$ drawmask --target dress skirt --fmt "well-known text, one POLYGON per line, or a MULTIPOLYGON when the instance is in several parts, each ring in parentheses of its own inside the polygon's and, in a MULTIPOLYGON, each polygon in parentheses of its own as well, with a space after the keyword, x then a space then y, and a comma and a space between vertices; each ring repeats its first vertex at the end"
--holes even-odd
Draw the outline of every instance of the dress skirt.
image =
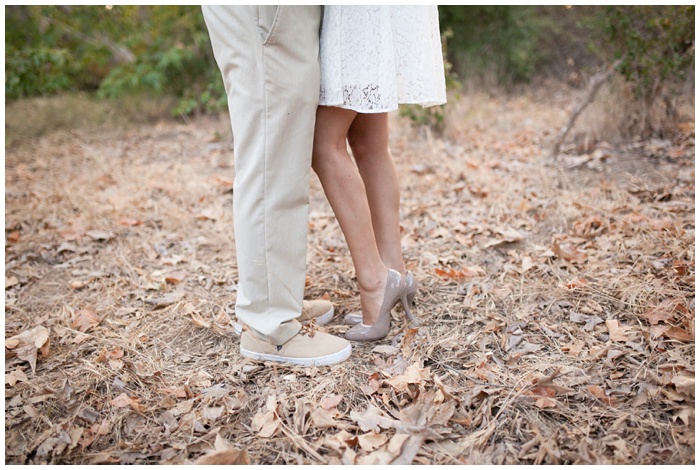
POLYGON ((426 107, 446 103, 445 78, 437 6, 347 6, 325 5, 320 38, 320 58, 321 74, 320 105, 349 109, 362 113, 377 113, 395 111, 400 104, 418 104, 426 107))

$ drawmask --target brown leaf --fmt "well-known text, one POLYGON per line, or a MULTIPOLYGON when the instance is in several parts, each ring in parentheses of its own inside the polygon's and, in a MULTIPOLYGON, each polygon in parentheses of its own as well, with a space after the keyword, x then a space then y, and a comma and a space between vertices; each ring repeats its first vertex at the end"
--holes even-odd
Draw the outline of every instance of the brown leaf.
POLYGON ((588 259, 588 255, 584 252, 579 250, 576 246, 571 243, 561 243, 557 240, 555 240, 552 246, 552 250, 556 256, 560 258, 573 263, 582 264, 588 259))
POLYGON ((543 397, 536 400, 535 405, 539 408, 543 409, 550 408, 555 408, 557 405, 557 401, 552 398, 547 397, 543 397))
POLYGON ((676 375, 672 380, 676 390, 677 391, 693 397, 695 396, 695 380, 694 376, 680 375, 676 375))
POLYGON ((96 230, 90 230, 86 232, 87 237, 88 236, 94 240, 99 241, 107 241, 115 237, 114 233, 102 231, 96 230))
POLYGON ((124 351, 120 348, 116 348, 109 352, 109 358, 113 360, 122 358, 124 355, 124 351))
POLYGON ((370 403, 366 411, 362 413, 353 410, 350 415, 351 419, 357 423, 361 430, 365 432, 372 431, 379 431, 379 428, 387 429, 396 427, 399 422, 392 418, 386 417, 381 410, 370 403))
POLYGON ((143 222, 141 220, 132 218, 124 217, 119 220, 119 224, 127 227, 131 227, 135 226, 142 225, 143 222))
POLYGON ((170 293, 159 297, 146 299, 145 302, 151 305, 156 309, 163 308, 167 306, 171 305, 177 302, 182 298, 182 294, 178 293, 170 293))
POLYGON ((93 310, 89 309, 83 309, 76 311, 74 316, 72 326, 76 329, 81 332, 85 332, 98 325, 99 325, 100 321, 96 314, 93 310))
POLYGON ((664 335, 670 339, 686 343, 694 342, 694 335, 682 328, 674 326, 671 326, 665 330, 664 335))
POLYGON ((5 288, 6 290, 20 283, 16 276, 5 277, 5 278, 5 288))
POLYGON ((119 408, 130 406, 131 400, 131 399, 126 393, 122 393, 117 397, 110 402, 114 407, 119 408))
POLYGON ((5 347, 8 349, 12 349, 16 347, 32 344, 37 348, 41 348, 48 342, 50 333, 46 327, 40 325, 30 330, 24 331, 5 340, 5 347))
POLYGON ((277 431, 281 424, 276 412, 278 404, 275 396, 269 395, 266 401, 265 409, 262 409, 254 416, 251 424, 254 431, 261 437, 272 437, 277 431))
POLYGON ((517 230, 511 227, 508 227, 494 230, 502 237, 501 238, 492 240, 488 242, 483 246, 487 248, 505 243, 511 243, 521 241, 525 236, 517 230))
POLYGON ((421 434, 413 434, 400 446, 400 454, 392 461, 392 465, 410 465, 421 448, 425 439, 425 436, 421 434))
POLYGON ((582 351, 585 344, 584 340, 579 340, 575 342, 567 345, 562 345, 562 351, 567 351, 569 356, 578 357, 582 351))
POLYGON ((36 370, 36 365, 38 349, 33 345, 30 344, 16 349, 15 352, 18 359, 28 362, 33 372, 36 370))
POLYGON ((20 239, 20 232, 15 230, 11 232, 6 236, 6 240, 8 244, 13 244, 17 243, 20 239))
POLYGON ((386 384, 387 383, 396 389, 402 391, 408 391, 408 384, 418 384, 430 378, 430 373, 428 368, 423 368, 421 369, 417 362, 407 368, 404 374, 385 380, 386 384))
POLYGON ((209 322, 203 319, 198 313, 194 312, 193 311, 191 315, 192 321, 192 322, 195 326, 208 329, 212 326, 211 322, 209 322))
POLYGON ((311 413, 310 417, 316 427, 323 428, 336 428, 340 426, 329 412, 322 408, 315 408, 311 413))
POLYGON ((14 386, 17 382, 21 381, 28 382, 28 378, 24 372, 20 369, 16 369, 9 373, 10 374, 5 374, 5 384, 10 386, 10 387, 14 386))
POLYGON ((624 327, 620 326, 619 321, 615 320, 606 320, 606 326, 609 332, 609 336, 611 341, 618 342, 622 342, 630 340, 628 336, 631 328, 626 326, 624 327))
POLYGON ((576 277, 564 284, 564 288, 570 289, 583 288, 587 286, 587 282, 584 278, 576 277))
POLYGON ((612 406, 615 404, 615 399, 606 395, 605 391, 599 386, 591 385, 587 386, 587 390, 596 398, 607 405, 612 406))
POLYGON ((135 411, 142 412, 143 410, 142 406, 138 402, 138 398, 129 397, 126 393, 122 393, 114 399, 109 402, 116 408, 123 408, 128 406, 135 410, 135 411))
POLYGON ((688 310, 683 304, 683 302, 673 298, 670 298, 663 301, 646 312, 645 316, 651 325, 656 325, 661 322, 667 322, 672 319, 673 319, 676 313, 687 314, 688 310))
POLYGON ((358 441, 359 445, 362 449, 366 451, 371 452, 378 448, 382 446, 389 440, 388 436, 384 433, 371 432, 366 434, 358 436, 358 441))
POLYGON ((340 395, 333 394, 329 396, 322 399, 319 404, 322 408, 328 410, 337 407, 342 400, 344 398, 340 395))
POLYGON ((587 218, 576 221, 573 225, 573 230, 574 234, 578 237, 582 237, 591 238, 596 236, 600 234, 603 230, 603 222, 598 216, 592 216, 587 218))
POLYGON ((170 273, 165 279, 166 283, 174 284, 178 284, 182 282, 186 277, 187 276, 187 272, 183 271, 177 271, 170 273))
POLYGON ((251 464, 249 456, 245 450, 229 449, 225 449, 206 454, 194 462, 195 465, 249 465, 251 464))

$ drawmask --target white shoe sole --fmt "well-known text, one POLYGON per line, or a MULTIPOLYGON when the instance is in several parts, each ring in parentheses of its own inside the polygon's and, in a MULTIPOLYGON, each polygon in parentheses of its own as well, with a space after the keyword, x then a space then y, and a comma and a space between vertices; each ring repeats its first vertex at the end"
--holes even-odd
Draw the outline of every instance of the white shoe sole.
MULTIPOLYGON (((335 307, 331 306, 330 310, 324 314, 316 318, 316 324, 321 326, 330 323, 334 317, 334 308, 335 307)), ((236 335, 240 336, 242 332, 242 327, 240 323, 236 322, 234 325, 234 330, 236 335)), ((302 322, 302 324, 309 322, 302 322)))
POLYGON ((344 361, 350 357, 352 351, 352 347, 349 343, 344 349, 336 353, 320 357, 300 358, 293 358, 269 354, 259 353, 245 349, 241 347, 240 351, 242 356, 263 361, 269 361, 304 367, 324 366, 333 365, 344 361))

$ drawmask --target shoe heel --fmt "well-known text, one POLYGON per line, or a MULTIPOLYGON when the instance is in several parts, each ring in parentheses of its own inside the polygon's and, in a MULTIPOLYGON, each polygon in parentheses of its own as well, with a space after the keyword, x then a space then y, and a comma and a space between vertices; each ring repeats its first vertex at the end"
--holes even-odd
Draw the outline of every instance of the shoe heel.
POLYGON ((409 322, 414 320, 414 316, 411 312, 410 308, 413 302, 415 295, 415 291, 407 294, 402 295, 401 300, 402 305, 406 316, 409 322))

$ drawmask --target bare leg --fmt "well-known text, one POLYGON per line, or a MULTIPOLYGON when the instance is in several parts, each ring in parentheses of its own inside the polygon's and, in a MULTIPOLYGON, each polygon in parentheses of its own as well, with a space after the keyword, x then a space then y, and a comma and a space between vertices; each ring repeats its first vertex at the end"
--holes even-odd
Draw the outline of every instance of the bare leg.
POLYGON ((346 148, 346 140, 349 128, 357 116, 357 112, 334 107, 319 106, 317 112, 312 165, 320 180, 327 198, 341 227, 350 250, 358 281, 363 315, 363 324, 372 325, 378 316, 383 300, 388 272, 379 253, 372 224, 372 217, 363 181, 346 148))
POLYGON ((385 265, 405 275, 405 267, 402 254, 399 216, 400 188, 393 160, 388 144, 389 138, 388 113, 379 114, 358 114, 351 125, 348 134, 348 141, 352 149, 358 169, 365 185, 368 203, 370 208, 375 236, 380 255, 385 265))

